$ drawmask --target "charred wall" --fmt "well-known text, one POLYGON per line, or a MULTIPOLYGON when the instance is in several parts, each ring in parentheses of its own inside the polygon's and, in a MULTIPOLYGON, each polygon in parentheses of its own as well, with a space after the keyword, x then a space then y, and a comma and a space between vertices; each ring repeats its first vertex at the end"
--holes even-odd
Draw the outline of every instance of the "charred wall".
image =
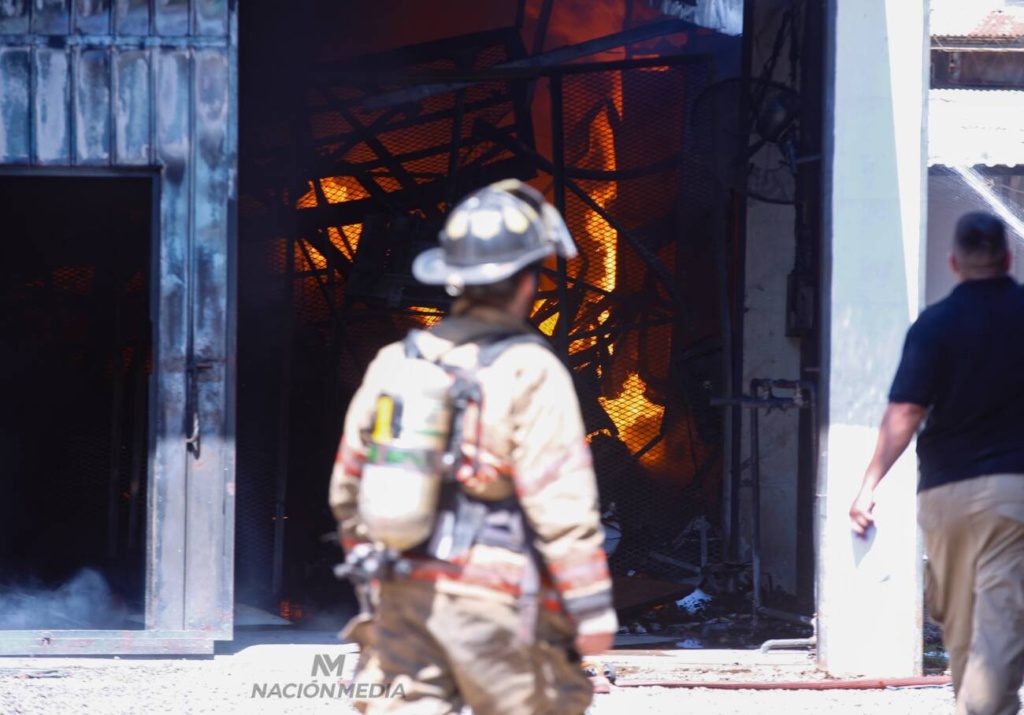
MULTIPOLYGON (((13 177, 71 177, 84 181, 140 176, 152 190, 147 197, 152 224, 133 238, 150 249, 149 334, 153 343, 147 386, 149 398, 145 465, 148 493, 142 512, 145 542, 145 624, 148 638, 107 641, 98 636, 84 644, 49 643, 53 654, 74 648, 136 650, 169 648, 190 651, 211 647, 213 637, 231 637, 232 584, 225 576, 233 566, 234 414, 234 211, 236 196, 236 48, 235 4, 227 0, 23 1, 0 3, 0 172, 13 177), (161 638, 166 632, 202 634, 170 644, 161 638)), ((74 230, 97 233, 81 245, 102 245, 103 222, 82 221, 74 230)), ((85 410, 94 397, 83 397, 74 409, 85 410)), ((5 640, 0 646, 6 652, 23 646, 5 640)), ((122 371, 139 363, 127 360, 122 371)))

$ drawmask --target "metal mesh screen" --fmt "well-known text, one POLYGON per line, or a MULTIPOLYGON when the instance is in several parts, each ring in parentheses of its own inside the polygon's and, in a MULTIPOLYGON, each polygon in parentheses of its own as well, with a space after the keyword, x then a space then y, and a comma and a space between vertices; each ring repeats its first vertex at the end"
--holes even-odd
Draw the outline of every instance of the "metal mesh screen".
MULTIPOLYGON (((285 374, 284 355, 290 336, 290 310, 285 291, 286 241, 271 238, 258 242, 247 241, 239 253, 238 370, 239 387, 237 401, 238 444, 236 463, 235 567, 236 571, 236 602, 264 608, 275 608, 272 595, 277 481, 282 469, 281 460, 289 447, 281 441, 282 423, 289 418, 282 412, 285 374)), ((247 215, 267 215, 264 209, 247 215)))
MULTIPOLYGON (((569 360, 576 373, 599 480, 603 510, 623 535, 612 559, 613 568, 622 573, 646 572, 671 578, 695 576, 702 565, 719 558, 721 433, 708 403, 721 369, 711 236, 705 223, 714 209, 714 186, 697 162, 688 138, 688 109, 693 98, 710 80, 708 65, 689 63, 618 71, 568 75, 563 82, 565 217, 583 255, 568 264, 569 360)), ((555 336, 559 297, 552 296, 539 304, 534 318, 543 331, 555 336)))
MULTIPOLYGON (((640 571, 676 579, 694 574, 673 561, 696 566, 718 558, 721 431, 707 400, 720 389, 721 358, 716 280, 710 239, 715 190, 695 162, 688 126, 689 105, 710 77, 707 63, 666 61, 665 66, 570 74, 563 76, 564 166, 538 151, 524 80, 477 80, 438 91, 428 82, 388 81, 388 73, 455 72, 471 56, 478 70, 522 56, 517 37, 498 32, 403 50, 401 60, 381 56, 374 80, 351 81, 358 69, 325 66, 311 73, 306 116, 249 131, 248 173, 243 172, 243 234, 254 275, 242 275, 240 381, 290 379, 288 389, 258 398, 239 395, 239 549, 269 575, 276 560, 267 552, 284 530, 287 558, 277 568, 324 572, 331 557, 313 539, 334 527, 325 505, 326 484, 344 411, 376 350, 414 328, 439 321, 450 301, 442 292, 417 285, 410 273, 411 258, 433 241, 449 205, 471 189, 510 175, 529 180, 555 197, 554 173, 564 179, 564 214, 582 253, 566 267, 567 281, 559 286, 553 264, 545 274, 532 320, 554 339, 567 330, 566 358, 573 371, 597 466, 603 507, 617 519, 625 535, 612 564, 621 573, 640 571), (272 358, 248 367, 245 330, 259 330, 272 358), (256 304, 287 315, 247 319, 246 283, 256 304), (291 158, 266 137, 292 136, 291 158), (275 500, 284 493, 287 522, 274 522, 275 500), (264 338, 281 329, 276 351, 264 338), (246 400, 264 409, 244 410, 246 400)), ((298 590, 254 575, 261 593, 282 590, 297 598, 298 590)))

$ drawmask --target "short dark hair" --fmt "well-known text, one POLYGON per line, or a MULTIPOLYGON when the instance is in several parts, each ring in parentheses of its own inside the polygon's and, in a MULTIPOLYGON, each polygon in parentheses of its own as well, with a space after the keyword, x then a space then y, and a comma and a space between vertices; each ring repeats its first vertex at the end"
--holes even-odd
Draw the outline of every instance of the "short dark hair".
POLYGON ((963 215, 957 223, 955 231, 954 248, 962 262, 973 268, 995 267, 1004 263, 1009 253, 1005 225, 999 218, 992 214, 982 211, 974 211, 963 215))

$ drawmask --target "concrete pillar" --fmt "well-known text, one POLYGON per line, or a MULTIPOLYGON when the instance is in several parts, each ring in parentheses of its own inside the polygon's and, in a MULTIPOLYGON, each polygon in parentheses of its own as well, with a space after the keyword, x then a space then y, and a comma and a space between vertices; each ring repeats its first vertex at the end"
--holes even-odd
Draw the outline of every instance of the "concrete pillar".
POLYGON ((919 311, 923 299, 921 275, 925 222, 925 114, 928 67, 927 0, 828 0, 830 81, 826 99, 826 209, 824 279, 825 290, 823 444, 818 501, 818 568, 819 666, 836 675, 909 676, 921 673, 922 563, 916 516, 916 461, 912 446, 887 477, 877 494, 876 527, 866 542, 852 536, 847 513, 869 461, 906 330, 919 311))

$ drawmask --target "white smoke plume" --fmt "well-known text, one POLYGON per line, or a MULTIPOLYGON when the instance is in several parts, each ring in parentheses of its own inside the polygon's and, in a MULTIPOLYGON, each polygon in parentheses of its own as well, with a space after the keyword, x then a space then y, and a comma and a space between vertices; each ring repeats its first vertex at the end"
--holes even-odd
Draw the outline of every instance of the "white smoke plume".
POLYGON ((105 578, 97 570, 83 569, 72 578, 56 589, 47 589, 36 583, 12 585, 0 584, 0 630, 31 630, 40 629, 63 630, 87 630, 117 628, 124 616, 123 607, 119 607, 105 578))

